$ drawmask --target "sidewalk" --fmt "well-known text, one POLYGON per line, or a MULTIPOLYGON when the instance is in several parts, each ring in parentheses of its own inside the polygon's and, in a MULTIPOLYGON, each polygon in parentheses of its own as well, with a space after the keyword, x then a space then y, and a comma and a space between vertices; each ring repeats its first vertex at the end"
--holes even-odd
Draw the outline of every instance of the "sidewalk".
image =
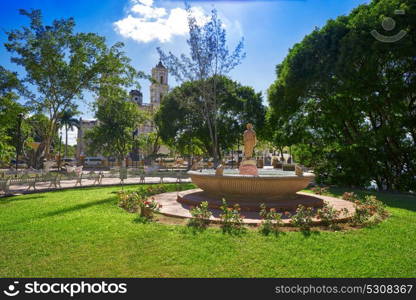
MULTIPOLYGON (((81 185, 75 186, 77 180, 60 180, 61 188, 57 188, 51 187, 49 182, 39 183, 36 184, 36 192, 68 189, 75 188, 79 188, 81 185)), ((101 185, 95 184, 94 186, 94 180, 87 179, 83 179, 81 187, 108 186, 112 186, 121 185, 119 178, 103 178, 101 185)), ((145 184, 153 184, 160 183, 160 177, 145 177, 145 183, 140 183, 140 178, 136 178, 128 178, 124 180, 124 185, 145 184)), ((12 195, 16 195, 34 193, 33 189, 27 192, 28 185, 22 184, 24 185, 10 185, 10 191, 8 196, 12 195)), ((171 178, 167 177, 163 179, 163 183, 175 183, 177 182, 176 178, 171 178)), ((184 183, 189 183, 191 182, 190 178, 180 180, 184 183)), ((0 194, 0 197, 4 197, 4 194, 0 194)))

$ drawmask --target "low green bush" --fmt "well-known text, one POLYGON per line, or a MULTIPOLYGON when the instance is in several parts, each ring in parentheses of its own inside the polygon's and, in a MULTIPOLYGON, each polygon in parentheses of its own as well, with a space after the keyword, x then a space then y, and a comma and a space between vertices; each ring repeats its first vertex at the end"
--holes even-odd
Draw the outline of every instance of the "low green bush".
POLYGON ((384 203, 378 200, 375 196, 371 195, 366 195, 363 199, 359 200, 355 200, 354 204, 355 208, 355 212, 351 220, 353 225, 358 226, 370 226, 376 224, 380 222, 389 216, 389 214, 386 209, 384 203))
POLYGON ((343 192, 342 199, 355 203, 354 204, 355 211, 351 218, 351 224, 354 226, 370 226, 376 224, 380 222, 389 216, 384 203, 377 199, 376 196, 366 194, 358 195, 353 192, 343 192))
POLYGON ((150 198, 151 196, 162 193, 179 190, 193 188, 194 186, 189 184, 177 185, 163 185, 156 185, 142 186, 135 191, 117 191, 118 206, 124 209, 129 212, 134 213, 139 213, 140 216, 145 217, 151 217, 153 213, 159 211, 161 206, 156 202, 154 198, 150 198))
POLYGON ((292 226, 298 227, 303 230, 310 230, 311 227, 313 222, 312 219, 315 215, 315 213, 313 209, 309 207, 306 207, 302 205, 299 205, 296 210, 296 214, 293 215, 290 222, 292 226))
POLYGON ((262 222, 260 228, 260 232, 266 235, 270 234, 272 232, 276 233, 279 231, 279 227, 283 225, 282 219, 282 215, 281 214, 277 212, 275 208, 270 208, 268 211, 266 206, 263 202, 260 206, 260 212, 259 214, 262 219, 262 222))
POLYGON ((197 206, 190 209, 190 214, 191 212, 192 217, 188 222, 188 226, 190 226, 199 229, 204 229, 208 226, 210 217, 212 216, 212 214, 209 210, 207 201, 203 201, 197 206))
POLYGON ((118 205, 122 208, 129 212, 134 213, 139 213, 139 217, 152 218, 154 212, 158 212, 161 207, 161 205, 155 201, 154 197, 150 198, 145 194, 147 193, 142 193, 134 191, 126 192, 122 191, 117 193, 118 197, 118 205))
POLYGON ((244 216, 241 216, 240 211, 241 210, 238 204, 236 204, 232 207, 228 207, 228 205, 225 199, 223 197, 222 202, 222 204, 220 208, 222 212, 220 215, 221 222, 221 227, 224 233, 237 234, 242 233, 244 230, 244 224, 243 222, 244 216))
POLYGON ((338 223, 338 218, 342 215, 347 216, 349 213, 348 209, 345 208, 341 210, 339 210, 335 209, 331 204, 330 206, 328 202, 324 201, 323 207, 317 210, 317 219, 321 221, 322 225, 326 226, 333 230, 339 229, 340 227, 338 223))
POLYGON ((124 209, 129 212, 133 213, 138 211, 139 207, 139 202, 136 196, 133 196, 133 192, 119 191, 118 193, 117 191, 118 202, 118 206, 124 209))

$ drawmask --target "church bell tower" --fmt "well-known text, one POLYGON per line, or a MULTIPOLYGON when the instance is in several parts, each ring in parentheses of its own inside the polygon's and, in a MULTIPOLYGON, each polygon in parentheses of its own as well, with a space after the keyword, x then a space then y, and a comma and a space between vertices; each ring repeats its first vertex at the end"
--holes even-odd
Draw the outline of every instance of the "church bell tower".
POLYGON ((163 65, 161 61, 159 61, 159 63, 153 68, 152 69, 152 77, 154 81, 151 85, 150 88, 150 103, 155 106, 159 106, 163 97, 163 96, 167 94, 169 89, 168 82, 168 72, 167 68, 163 65))

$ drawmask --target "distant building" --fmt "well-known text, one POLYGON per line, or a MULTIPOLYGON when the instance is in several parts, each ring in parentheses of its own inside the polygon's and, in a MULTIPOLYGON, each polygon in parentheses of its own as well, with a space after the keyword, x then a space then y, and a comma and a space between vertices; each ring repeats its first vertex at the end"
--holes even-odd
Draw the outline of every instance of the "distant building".
POLYGON ((142 106, 143 104, 143 95, 141 91, 137 90, 131 90, 130 93, 131 101, 135 102, 138 106, 142 106))
POLYGON ((163 65, 159 60, 159 63, 152 70, 152 77, 154 81, 151 85, 150 88, 150 104, 152 105, 159 106, 163 97, 163 96, 167 94, 169 89, 168 82, 168 72, 167 68, 163 66, 163 65))
MULTIPOLYGON (((130 90, 130 99, 132 102, 137 104, 140 109, 146 111, 151 112, 155 110, 160 106, 161 100, 163 96, 167 94, 169 90, 168 81, 168 71, 166 67, 160 62, 151 70, 153 82, 150 86, 150 99, 149 103, 143 103, 143 96, 141 92, 137 90, 130 90)), ((153 122, 149 122, 139 127, 136 133, 138 135, 143 133, 147 133, 152 132, 155 130, 153 122)))
MULTIPOLYGON (((141 91, 137 90, 131 90, 129 94, 130 98, 129 100, 138 105, 139 109, 150 112, 155 110, 160 106, 161 100, 169 91, 168 78, 168 69, 160 62, 151 70, 153 82, 150 86, 150 100, 147 104, 143 102, 143 95, 141 91)), ((94 127, 99 122, 96 120, 83 120, 80 117, 80 128, 78 129, 77 142, 77 159, 81 156, 85 156, 87 151, 88 143, 84 136, 86 131, 94 127)), ((142 125, 134 133, 138 135, 153 132, 155 129, 153 122, 149 122, 142 125)), ((168 153, 168 149, 163 146, 159 152, 168 153)))
POLYGON ((96 120, 83 120, 81 117, 79 121, 79 126, 77 136, 77 140, 76 157, 78 158, 83 155, 86 155, 87 149, 88 141, 85 137, 85 132, 91 129, 95 126, 97 125, 98 121, 96 120))

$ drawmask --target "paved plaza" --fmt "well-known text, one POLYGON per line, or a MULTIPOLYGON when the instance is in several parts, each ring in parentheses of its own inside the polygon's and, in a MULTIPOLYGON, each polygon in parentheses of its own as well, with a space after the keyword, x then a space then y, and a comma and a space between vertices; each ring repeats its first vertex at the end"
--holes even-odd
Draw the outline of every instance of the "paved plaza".
MULTIPOLYGON (((60 183, 61 187, 55 188, 51 187, 49 182, 40 182, 36 184, 36 192, 56 190, 69 189, 77 187, 80 187, 79 183, 76 187, 77 180, 75 179, 73 180, 61 180, 60 183)), ((95 179, 83 179, 81 187, 106 186, 110 186, 121 185, 120 178, 107 178, 103 177, 101 184, 94 184, 95 179)), ((147 184, 154 184, 161 183, 160 177, 145 177, 144 184, 139 177, 134 177, 132 178, 128 178, 124 180, 124 185, 147 184)), ((31 190, 27 190, 28 186, 26 183, 21 185, 11 185, 9 191, 9 195, 14 195, 32 193, 35 191, 31 190)), ((177 178, 171 177, 163 177, 163 183, 178 183, 177 178)), ((185 178, 180 180, 182 181, 180 182, 187 183, 191 182, 189 178, 185 178)), ((0 197, 4 196, 4 194, 0 194, 0 197)))

